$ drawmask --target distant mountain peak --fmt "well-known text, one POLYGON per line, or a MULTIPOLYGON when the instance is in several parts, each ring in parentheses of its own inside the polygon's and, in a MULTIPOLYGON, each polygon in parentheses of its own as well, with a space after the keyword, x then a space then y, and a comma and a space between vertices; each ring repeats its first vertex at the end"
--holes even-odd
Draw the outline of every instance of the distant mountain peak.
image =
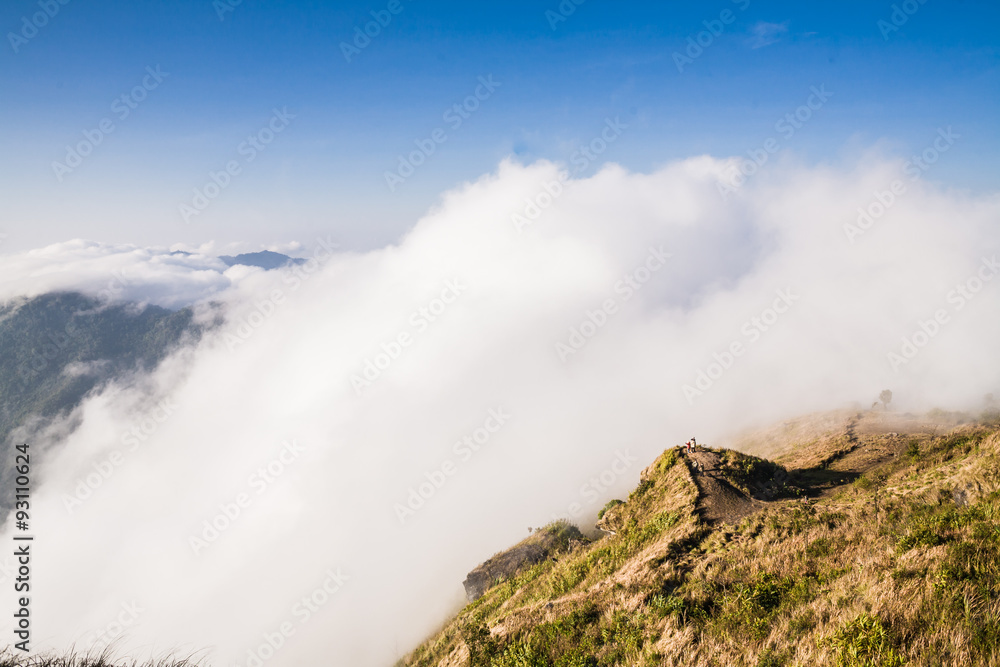
POLYGON ((265 251, 250 253, 245 253, 234 256, 221 256, 218 258, 231 267, 237 265, 252 266, 270 270, 284 267, 290 265, 299 265, 306 261, 300 258, 293 258, 283 254, 265 250, 265 251))

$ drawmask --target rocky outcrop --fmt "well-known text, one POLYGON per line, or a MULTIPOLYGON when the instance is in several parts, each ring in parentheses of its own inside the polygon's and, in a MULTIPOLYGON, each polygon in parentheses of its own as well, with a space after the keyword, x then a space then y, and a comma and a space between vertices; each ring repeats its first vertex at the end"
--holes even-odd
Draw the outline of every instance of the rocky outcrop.
POLYGON ((469 572, 463 584, 469 601, 474 601, 483 595, 491 587, 518 574, 536 564, 554 556, 558 552, 571 549, 574 544, 582 544, 586 539, 576 527, 565 523, 557 523, 538 530, 535 534, 515 546, 492 557, 469 572))

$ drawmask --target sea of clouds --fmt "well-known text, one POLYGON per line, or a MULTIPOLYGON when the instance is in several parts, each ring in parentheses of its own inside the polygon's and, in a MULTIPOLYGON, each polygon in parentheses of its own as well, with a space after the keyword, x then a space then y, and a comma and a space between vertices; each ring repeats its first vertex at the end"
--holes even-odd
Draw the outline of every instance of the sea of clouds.
MULTIPOLYGON (((495 172, 451 190, 397 244, 364 254, 330 250, 330 239, 300 239, 306 265, 274 271, 225 266, 206 248, 150 249, 75 241, 1 259, 0 299, 72 288, 99 295, 119 271, 129 280, 113 298, 176 307, 213 301, 223 306, 227 321, 138 384, 111 387, 82 405, 75 430, 53 428, 34 437, 57 448, 35 475, 32 603, 36 648, 101 645, 98 630, 135 655, 201 651, 215 665, 389 665, 442 625, 463 603, 462 579, 470 568, 556 517, 571 517, 587 529, 604 501, 626 495, 656 454, 695 435, 705 444, 721 444, 737 430, 812 411, 869 403, 888 387, 900 409, 977 408, 987 392, 1000 392, 1000 275, 996 274, 1000 196, 975 196, 906 177, 903 162, 872 154, 850 168, 775 163, 723 198, 719 188, 736 162, 703 157, 670 163, 646 175, 609 164, 590 178, 568 178, 558 164, 502 162, 495 172)), ((11 603, 9 570, 0 570, 5 608, 11 603)), ((2 614, 0 637, 12 637, 11 614, 2 614)), ((11 544, 9 523, 0 541, 11 544)))

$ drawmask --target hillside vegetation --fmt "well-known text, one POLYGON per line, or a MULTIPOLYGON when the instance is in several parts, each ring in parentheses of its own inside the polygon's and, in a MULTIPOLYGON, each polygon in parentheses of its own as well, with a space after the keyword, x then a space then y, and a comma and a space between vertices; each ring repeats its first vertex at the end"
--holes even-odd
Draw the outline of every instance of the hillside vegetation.
POLYGON ((166 657, 142 662, 132 659, 124 659, 116 657, 110 649, 99 652, 93 652, 89 654, 75 653, 60 655, 47 653, 43 654, 33 654, 15 653, 8 649, 0 652, 0 667, 197 667, 198 663, 191 658, 180 658, 166 657))
POLYGON ((493 586, 399 664, 408 667, 587 667, 629 665, 805 666, 1000 665, 1000 425, 995 414, 957 426, 955 416, 939 414, 932 418, 896 417, 871 411, 787 422, 776 430, 748 437, 755 451, 775 451, 773 462, 728 450, 705 449, 692 456, 670 448, 642 472, 639 485, 623 503, 610 502, 597 525, 610 534, 593 542, 575 541, 548 558, 493 586))
POLYGON ((53 293, 0 305, 0 523, 11 506, 12 488, 9 450, 18 428, 33 424, 37 427, 70 412, 91 392, 114 380, 123 380, 131 373, 152 369, 187 338, 194 341, 202 334, 202 328, 195 323, 191 309, 171 311, 155 306, 140 307, 130 304, 104 306, 99 300, 76 293, 53 293))

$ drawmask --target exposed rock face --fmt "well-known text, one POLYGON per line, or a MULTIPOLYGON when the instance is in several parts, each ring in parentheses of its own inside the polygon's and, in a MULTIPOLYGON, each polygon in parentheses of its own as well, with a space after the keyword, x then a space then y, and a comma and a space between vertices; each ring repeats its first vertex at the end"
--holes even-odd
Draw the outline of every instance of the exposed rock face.
POLYGON ((608 503, 603 510, 603 514, 600 516, 594 527, 604 533, 613 534, 620 530, 623 524, 622 512, 624 507, 624 502, 619 500, 615 500, 608 503))
POLYGON ((522 569, 538 563, 548 557, 548 551, 539 544, 527 544, 514 547, 493 557, 480 565, 470 572, 463 583, 469 602, 475 601, 497 582, 509 578, 522 569))
POLYGON ((490 588, 500 582, 516 575, 526 569, 553 556, 559 551, 570 548, 571 542, 581 542, 586 539, 575 526, 564 524, 556 524, 540 530, 530 537, 513 547, 492 557, 471 571, 463 583, 468 600, 472 602, 479 598, 490 588))

